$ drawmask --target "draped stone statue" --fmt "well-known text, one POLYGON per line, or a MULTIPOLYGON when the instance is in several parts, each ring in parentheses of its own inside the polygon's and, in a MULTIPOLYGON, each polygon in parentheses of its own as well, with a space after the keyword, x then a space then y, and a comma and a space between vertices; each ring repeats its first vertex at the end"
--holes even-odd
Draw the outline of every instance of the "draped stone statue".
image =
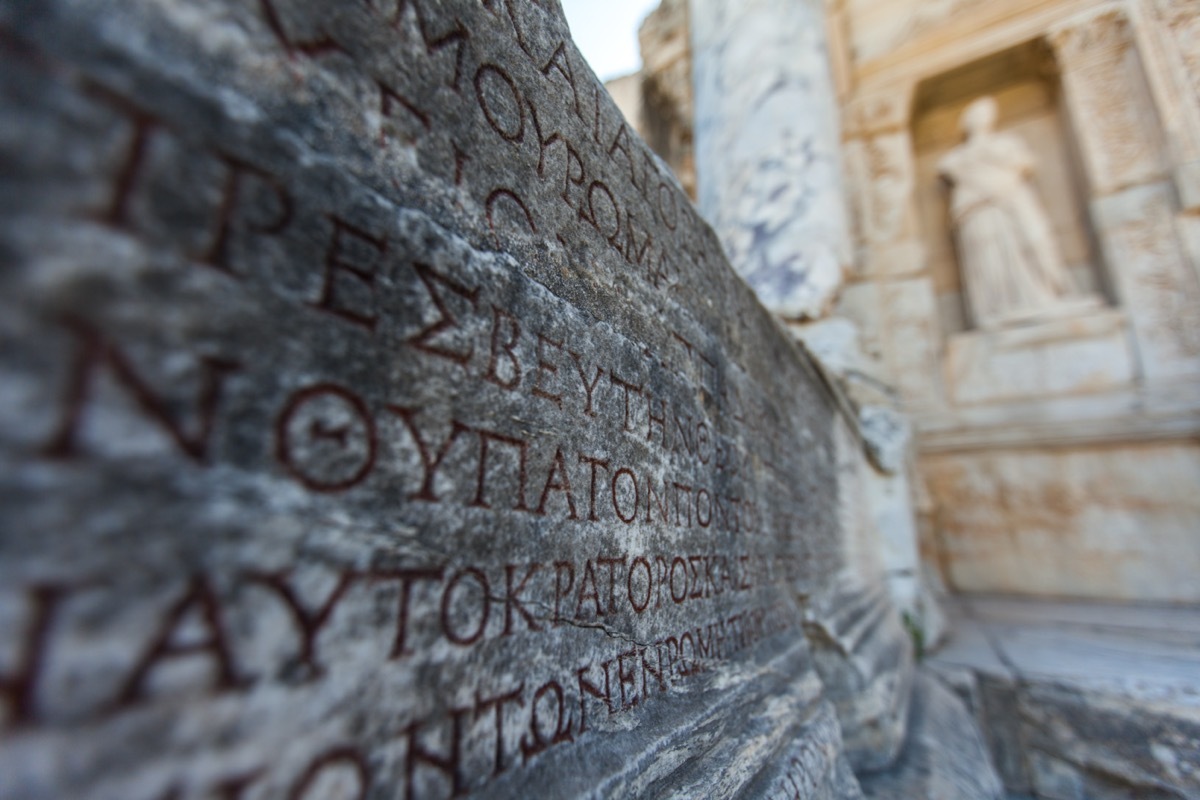
POLYGON ((982 97, 967 106, 959 121, 966 140, 943 157, 938 165, 939 172, 952 186, 950 213, 957 235, 958 249, 970 309, 978 327, 987 330, 1046 317, 1060 316, 1100 305, 1099 298, 1077 296, 1051 228, 1049 217, 1030 179, 1036 165, 1031 152, 1017 136, 996 132, 997 102, 991 97, 982 97))

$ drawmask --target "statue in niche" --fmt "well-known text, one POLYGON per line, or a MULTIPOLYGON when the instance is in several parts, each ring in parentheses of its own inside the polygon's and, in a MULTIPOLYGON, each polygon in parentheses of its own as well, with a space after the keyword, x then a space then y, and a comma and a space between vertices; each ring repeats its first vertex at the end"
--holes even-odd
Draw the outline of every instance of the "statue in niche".
POLYGON ((990 330, 1014 324, 1067 315, 1100 306, 1099 297, 1077 295, 1052 230, 1046 211, 1030 179, 1036 165, 1032 154, 1018 137, 994 131, 999 109, 993 97, 981 97, 967 106, 959 121, 966 140, 946 154, 938 164, 939 174, 951 184, 950 216, 957 233, 958 249, 970 309, 979 329, 990 330))

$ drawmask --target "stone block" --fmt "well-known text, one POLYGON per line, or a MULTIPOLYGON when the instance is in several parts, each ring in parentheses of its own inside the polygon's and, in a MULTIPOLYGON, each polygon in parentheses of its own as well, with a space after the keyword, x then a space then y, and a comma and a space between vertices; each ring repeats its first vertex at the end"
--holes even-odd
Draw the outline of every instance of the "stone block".
POLYGON ((915 797, 930 800, 1002 800, 1003 788, 975 722, 968 709, 956 695, 928 672, 921 671, 916 680, 910 714, 910 734, 896 766, 885 774, 863 776, 862 783, 864 795, 869 800, 910 800, 915 797))
POLYGON ((859 797, 849 758, 885 766, 903 741, 912 660, 877 571, 845 542, 835 404, 812 366, 740 280, 670 174, 634 135, 571 43, 557 3, 264 0, 0 1, 0 163, 0 310, 0 621, 0 797, 162 798, 642 796, 859 797))
POLYGON ((830 322, 843 317, 852 323, 857 330, 858 336, 858 345, 862 352, 874 360, 879 360, 882 356, 882 351, 880 337, 883 332, 879 294, 879 284, 873 281, 860 281, 847 284, 840 295, 834 314, 830 318, 830 322))
POLYGON ((805 631, 812 649, 814 664, 838 713, 849 762, 855 771, 878 771, 890 766, 902 746, 906 733, 907 713, 912 676, 913 648, 891 597, 889 585, 877 579, 886 569, 870 495, 870 480, 874 473, 848 423, 839 417, 834 429, 838 466, 838 518, 841 569, 833 576, 834 590, 813 598, 806 608, 805 631))
POLYGON ((938 510, 947 579, 953 590, 1154 601, 1193 602, 1200 600, 1200 589, 1191 577, 1200 566, 1200 554, 1194 536, 1200 522, 1195 486, 1200 485, 1200 448, 1190 444, 1166 442, 1036 450, 1023 448, 932 454, 921 457, 921 469, 938 510))
POLYGON ((1200 209, 1200 161, 1194 161, 1178 166, 1174 172, 1174 179, 1176 190, 1180 199, 1180 205, 1183 211, 1195 211, 1200 209))
POLYGON ((941 341, 936 300, 933 293, 932 282, 927 278, 880 282, 879 297, 885 320, 881 340, 886 362, 908 409, 940 408, 944 406, 943 389, 936 377, 939 372, 941 341))
POLYGON ((1062 83, 1094 196, 1107 195, 1129 187, 1158 180, 1165 174, 1165 141, 1163 126, 1148 89, 1143 64, 1134 45, 1134 21, 1124 7, 1112 4, 1095 6, 1055 26, 1047 35, 1063 73, 1062 83))
POLYGON ((913 188, 913 167, 912 144, 906 132, 891 132, 849 139, 844 146, 844 158, 856 189, 854 197, 859 237, 867 247, 880 248, 897 243, 912 227, 911 197, 913 188))
POLYGON ((927 248, 919 239, 909 239, 887 246, 870 248, 863 256, 865 274, 884 278, 909 277, 925 271, 928 265, 927 248))
POLYGON ((1196 757, 1200 735, 1200 710, 1192 703, 1149 703, 1122 696, 1087 690, 1079 685, 1038 682, 1024 687, 1019 705, 1023 728, 1028 741, 1032 783, 1036 796, 1058 800, 1115 800, 1132 797, 1162 800, 1200 796, 1200 758, 1196 757))
POLYGON ((886 475, 872 469, 866 472, 866 491, 874 529, 877 533, 877 543, 894 602, 900 611, 918 617, 922 594, 920 574, 921 569, 916 544, 917 539, 910 487, 905 473, 886 475))
POLYGON ((1136 377, 1136 368, 1129 344, 1124 315, 1113 309, 990 332, 974 331, 955 334, 948 339, 945 363, 947 393, 954 403, 963 405, 1012 400, 1025 400, 1065 394, 1094 393, 1132 385, 1136 377))
POLYGON ((1148 382, 1170 382, 1200 374, 1200 277, 1190 262, 1175 229, 1172 190, 1166 184, 1155 184, 1126 191, 1093 203, 1093 213, 1117 290, 1120 306, 1128 315, 1135 337, 1134 343, 1140 368, 1148 382))

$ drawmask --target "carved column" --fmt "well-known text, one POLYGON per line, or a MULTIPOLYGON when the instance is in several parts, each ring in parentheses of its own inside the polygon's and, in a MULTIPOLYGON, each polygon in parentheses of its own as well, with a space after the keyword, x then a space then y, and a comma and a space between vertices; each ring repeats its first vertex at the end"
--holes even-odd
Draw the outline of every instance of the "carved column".
POLYGON ((1200 6, 1191 0, 1149 0, 1140 7, 1146 23, 1139 26, 1139 44, 1147 69, 1147 76, 1153 90, 1170 148, 1175 181, 1183 210, 1200 211, 1200 6))
POLYGON ((844 149, 851 186, 857 243, 860 249, 859 268, 864 275, 896 275, 917 272, 924 268, 924 249, 917 234, 913 204, 915 171, 912 141, 908 125, 912 90, 912 85, 904 85, 858 97, 846 107, 844 149))
POLYGON ((1048 34, 1058 61, 1074 131, 1082 151, 1091 186, 1091 215, 1119 301, 1131 320, 1142 379, 1149 385, 1200 378, 1200 283, 1189 261, 1188 228, 1178 213, 1180 194, 1170 180, 1177 177, 1171 168, 1164 122, 1151 97, 1145 62, 1158 56, 1139 52, 1134 22, 1124 6, 1107 6, 1067 21, 1048 34))
POLYGON ((732 262, 770 310, 788 319, 816 319, 831 306, 851 257, 839 155, 838 114, 827 55, 825 22, 821 0, 690 0, 696 109, 695 140, 700 210, 718 231, 732 262))
POLYGON ((1194 271, 1200 277, 1200 5, 1191 0, 1143 0, 1139 8, 1148 23, 1140 26, 1140 42, 1170 148, 1172 175, 1182 214, 1177 216, 1177 224, 1194 271))
POLYGON ((1076 136, 1081 145, 1093 196, 1102 196, 1159 179, 1164 174, 1162 133, 1153 104, 1146 95, 1147 85, 1135 51, 1131 20, 1123 7, 1107 6, 1096 12, 1071 19, 1050 32, 1048 38, 1055 51, 1076 136))

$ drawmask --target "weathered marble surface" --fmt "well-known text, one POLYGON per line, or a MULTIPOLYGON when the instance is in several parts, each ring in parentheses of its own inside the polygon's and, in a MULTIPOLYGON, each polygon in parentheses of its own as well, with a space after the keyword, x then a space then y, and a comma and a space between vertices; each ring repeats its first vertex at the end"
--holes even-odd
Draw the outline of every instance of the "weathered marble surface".
POLYGON ((881 376, 881 365, 863 352, 857 327, 844 317, 830 317, 814 323, 789 326, 789 331, 803 344, 855 421, 854 428, 860 441, 847 444, 844 474, 855 476, 859 491, 852 501, 860 510, 859 524, 868 532, 890 589, 892 604, 914 625, 934 640, 943 633, 934 597, 925 584, 918 555, 914 495, 910 480, 912 459, 910 426, 898 407, 898 396, 881 376))
POLYGON ((837 110, 826 52, 823 4, 809 0, 749 0, 732 4, 716 0, 690 0, 696 117, 695 138, 699 208, 715 227, 735 268, 743 275, 769 309, 786 318, 819 318, 829 309, 850 263, 848 224, 842 189, 837 110))
POLYGON ((987 738, 994 759, 1010 794, 1058 800, 1083 800, 1087 798, 1191 798, 1200 796, 1200 614, 1196 607, 1078 603, 994 597, 976 597, 949 604, 955 628, 948 646, 925 662, 969 703, 987 738))
POLYGON ((1004 331, 964 332, 949 337, 946 346, 944 373, 947 395, 956 403, 965 406, 1042 396, 1083 395, 1122 389, 1135 380, 1135 361, 1129 342, 1128 320, 1122 312, 1107 309, 1004 331))
MULTIPOLYGON (((796 0, 757 0, 735 3, 689 0, 696 118, 695 127, 699 209, 713 222, 732 264, 769 309, 784 319, 821 363, 822 373, 856 423, 838 436, 842 540, 852 567, 839 577, 841 592, 811 602, 814 613, 807 628, 828 693, 838 708, 851 765, 857 770, 882 769, 892 762, 903 743, 911 679, 911 648, 892 603, 901 595, 914 600, 920 593, 896 583, 891 597, 876 577, 898 565, 880 556, 887 538, 905 539, 915 555, 914 529, 908 498, 877 492, 875 466, 886 473, 902 472, 909 437, 905 422, 886 405, 864 400, 856 365, 839 353, 856 334, 835 321, 820 321, 832 308, 851 258, 839 152, 838 118, 825 43, 824 7, 819 3, 796 0), (830 341, 808 346, 825 332, 830 341)), ((910 561, 903 566, 909 583, 917 581, 910 561)), ((888 393, 885 384, 873 382, 870 391, 888 393)))
POLYGON ((574 49, 555 3, 253 0, 0 1, 0 254, 0 509, 0 737, 0 797, 180 798, 529 796, 642 796, 859 797, 840 730, 858 759, 883 767, 902 744, 911 656, 860 530, 846 527, 834 406, 805 359, 725 263, 716 239, 663 168, 633 135, 574 49))
POLYGON ((959 590, 1187 603, 1200 603, 1200 585, 1192 578, 1200 568, 1200 501, 1195 490, 1200 484, 1200 446, 1166 442, 1041 451, 1017 448, 984 452, 952 452, 924 455, 922 461, 930 494, 942 510, 941 523, 945 542, 941 558, 948 582, 959 590))
POLYGON ((929 672, 923 671, 917 675, 914 687, 908 737, 896 767, 886 773, 864 776, 862 783, 865 796, 871 800, 963 800, 967 798, 998 800, 1004 796, 1001 783, 975 720, 961 699, 929 672))

